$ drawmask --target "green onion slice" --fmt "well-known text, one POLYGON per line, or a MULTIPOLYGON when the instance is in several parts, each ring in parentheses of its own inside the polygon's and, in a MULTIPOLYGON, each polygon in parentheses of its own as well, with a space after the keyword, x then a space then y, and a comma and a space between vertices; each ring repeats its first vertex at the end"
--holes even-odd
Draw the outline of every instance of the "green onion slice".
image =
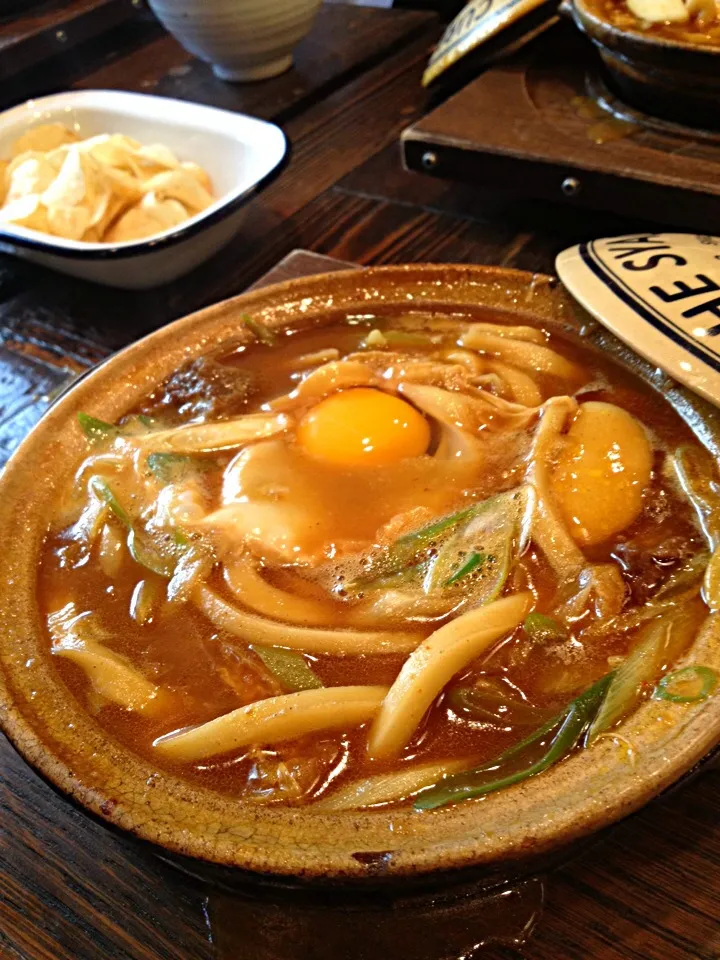
POLYGON ((567 639, 568 633, 564 626, 553 618, 545 614, 538 612, 531 612, 525 619, 523 626, 526 633, 532 642, 537 643, 559 642, 567 639))
POLYGON ((133 416, 120 424, 113 424, 102 420, 84 412, 79 412, 77 416, 78 424, 88 440, 92 444, 96 444, 114 439, 118 437, 126 437, 130 438, 140 435, 147 434, 150 430, 159 427, 158 421, 144 415, 133 416))
POLYGON ((494 759, 473 770, 451 775, 419 795, 414 804, 416 810, 428 810, 488 794, 508 787, 543 772, 568 754, 577 746, 596 714, 613 676, 608 673, 567 705, 563 710, 518 744, 494 759))
POLYGON ((488 554, 479 552, 473 552, 445 582, 445 586, 451 586, 458 582, 481 566, 489 559, 488 554))
POLYGON ((351 593, 365 592, 389 588, 394 589, 406 587, 417 587, 425 577, 428 567, 428 561, 423 561, 409 567, 370 579, 359 578, 356 580, 347 582, 344 586, 347 591, 351 593))
POLYGON ((148 542, 134 527, 131 518, 117 498, 107 482, 101 476, 93 476, 90 481, 91 488, 96 495, 107 504, 113 514, 128 529, 127 545, 132 558, 139 564, 163 577, 171 577, 176 564, 161 554, 152 543, 148 542))
POLYGON ((290 692, 319 688, 323 687, 323 683, 310 667, 302 654, 289 649, 252 644, 251 648, 281 685, 290 692))
POLYGON ((80 411, 77 415, 78 424, 86 437, 93 444, 111 439, 119 435, 120 428, 115 425, 99 419, 80 411))
POLYGON ((148 455, 147 464, 152 474, 163 483, 171 483, 180 482, 187 478, 189 474, 198 473, 206 473, 216 468, 218 462, 211 458, 166 452, 153 452, 148 455))
POLYGON ((482 504, 474 504, 465 509, 436 521, 425 527, 402 536, 397 540, 381 555, 367 574, 360 577, 353 583, 353 589, 357 590, 386 584, 388 578, 396 574, 401 574, 410 569, 414 574, 427 571, 427 556, 423 556, 431 547, 435 546, 441 536, 449 533, 465 520, 474 514, 482 504))
POLYGON ((659 681, 653 694, 653 699, 669 701, 675 703, 695 703, 706 699, 716 690, 718 683, 718 674, 713 670, 705 666, 688 666, 668 674, 659 681), (692 685, 697 687, 699 683, 699 689, 694 693, 689 695, 673 692, 672 687, 676 685, 692 685))
POLYGON ((264 324, 252 318, 248 315, 243 315, 242 319, 246 327, 251 331, 258 341, 268 346, 273 346, 277 343, 277 338, 274 332, 264 324))
POLYGON ((111 511, 116 517, 128 530, 132 529, 132 523, 129 516, 118 500, 107 482, 102 478, 98 476, 93 476, 90 481, 90 485, 93 492, 102 500, 107 504, 111 511))
POLYGON ((416 574, 423 573, 423 591, 427 594, 436 589, 451 587, 472 574, 472 601, 477 604, 490 601, 500 594, 512 566, 513 556, 521 554, 527 543, 527 518, 531 512, 533 492, 529 486, 522 486, 473 504, 400 537, 389 547, 378 554, 367 573, 351 584, 354 591, 387 584, 387 577, 412 570, 411 583, 416 583, 416 574))

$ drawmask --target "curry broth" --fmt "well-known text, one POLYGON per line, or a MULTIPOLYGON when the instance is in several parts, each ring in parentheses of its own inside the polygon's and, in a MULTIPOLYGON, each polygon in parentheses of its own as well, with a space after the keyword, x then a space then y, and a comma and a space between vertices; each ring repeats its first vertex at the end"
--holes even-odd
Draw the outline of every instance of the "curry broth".
MULTIPOLYGON (((367 725, 347 731, 321 733, 261 750, 243 750, 194 763, 159 762, 152 743, 168 731, 208 721, 252 700, 279 693, 238 638, 217 629, 190 603, 164 606, 142 626, 128 615, 138 580, 161 581, 125 555, 119 575, 110 581, 92 560, 74 568, 68 563, 67 546, 60 531, 47 537, 39 573, 39 593, 42 610, 48 615, 72 598, 79 609, 93 611, 111 632, 107 644, 172 693, 167 712, 153 719, 125 710, 94 695, 82 668, 56 657, 52 662, 74 694, 114 738, 155 765, 161 777, 163 769, 234 796, 295 801, 297 797, 271 791, 279 757, 292 775, 299 770, 304 800, 318 795, 329 782, 334 785, 411 762, 461 757, 474 763, 489 760, 528 734, 526 728, 480 722, 455 713, 442 693, 399 761, 370 761, 366 749, 367 725)), ((332 469, 293 450, 293 468, 315 495, 318 509, 328 512, 339 543, 372 539, 409 499, 440 517, 453 511, 471 495, 487 495, 518 483, 517 469, 498 460, 491 477, 480 483, 461 466, 443 475, 410 460, 363 470, 332 469)), ((634 635, 606 635, 589 646, 574 640, 529 652, 521 626, 452 682, 455 686, 487 675, 509 683, 540 710, 560 709, 570 696, 608 671, 608 658, 625 655, 634 635)), ((393 328, 392 313, 286 333, 276 345, 231 346, 221 360, 222 365, 245 374, 251 389, 231 401, 223 416, 252 412, 298 385, 297 359, 332 346, 343 355, 354 352, 371 330, 393 328)), ((554 335, 549 344, 583 369, 583 400, 602 400, 621 406, 641 420, 659 451, 698 442, 676 413, 653 391, 606 356, 554 335)), ((636 540, 679 541, 695 550, 701 541, 688 505, 662 477, 660 451, 642 514, 632 526, 607 542, 586 549, 586 555, 594 562, 616 561, 626 545, 636 540)), ((406 657, 399 655, 334 657, 317 655, 306 658, 325 685, 392 684, 406 657)), ((557 589, 557 579, 537 549, 530 548, 513 574, 512 586, 531 587, 542 612, 557 589)), ((179 402, 171 389, 160 388, 138 409, 169 422, 188 419, 186 395, 179 402)), ((281 569, 269 572, 271 581, 317 598, 318 585, 281 569)), ((215 495, 228 455, 218 455, 203 482, 215 495)), ((544 397, 568 387, 549 377, 537 377, 544 397)), ((502 315, 479 310, 462 318, 503 323, 502 315)), ((439 350, 436 343, 430 348, 403 346, 404 353, 423 354, 439 350)), ((625 581, 631 588, 636 569, 626 557, 625 581)), ((338 603, 337 626, 344 626, 343 605, 338 603)), ((223 589, 217 570, 212 582, 223 589)))

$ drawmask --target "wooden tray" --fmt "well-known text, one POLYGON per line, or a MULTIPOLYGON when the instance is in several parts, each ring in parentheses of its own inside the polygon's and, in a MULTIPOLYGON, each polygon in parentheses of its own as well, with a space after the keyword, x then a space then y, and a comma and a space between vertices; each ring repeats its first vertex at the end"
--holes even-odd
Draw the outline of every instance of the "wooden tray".
MULTIPOLYGON (((597 144, 599 117, 587 117, 590 91, 603 89, 597 58, 587 41, 568 25, 562 23, 539 38, 520 55, 487 71, 402 134, 403 159, 406 167, 441 178, 510 189, 523 194, 688 228, 717 233, 720 228, 720 136, 652 122, 635 114, 640 124, 625 127, 626 136, 597 144)), ((614 137, 621 131, 611 126, 603 132, 614 137)))

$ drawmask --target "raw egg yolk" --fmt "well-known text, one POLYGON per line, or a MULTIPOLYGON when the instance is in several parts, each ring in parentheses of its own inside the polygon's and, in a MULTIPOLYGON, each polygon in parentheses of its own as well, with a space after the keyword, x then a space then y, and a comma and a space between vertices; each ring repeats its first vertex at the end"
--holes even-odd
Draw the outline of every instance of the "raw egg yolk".
POLYGON ((406 458, 419 456, 425 453, 430 441, 430 428, 424 417, 404 400, 371 388, 353 388, 335 394, 323 400, 306 414, 298 424, 297 437, 300 447, 312 456, 338 466, 350 467, 383 465, 406 458))

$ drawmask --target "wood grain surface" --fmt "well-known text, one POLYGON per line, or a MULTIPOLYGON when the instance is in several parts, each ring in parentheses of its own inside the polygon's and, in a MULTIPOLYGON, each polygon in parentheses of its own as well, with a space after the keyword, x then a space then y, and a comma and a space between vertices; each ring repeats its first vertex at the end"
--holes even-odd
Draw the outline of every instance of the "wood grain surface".
POLYGON ((52 0, 41 4, 33 3, 17 4, 17 15, 0 21, 0 82, 9 82, 9 78, 42 62, 57 54, 66 54, 75 47, 94 39, 101 34, 115 30, 119 25, 139 16, 141 3, 136 0, 52 0))
POLYGON ((394 52, 427 30, 431 18, 428 14, 415 11, 396 11, 343 5, 327 4, 322 6, 312 30, 295 50, 293 69, 262 83, 228 84, 215 77, 209 65, 187 53, 174 38, 166 34, 139 46, 126 56, 120 57, 98 70, 87 74, 77 83, 78 87, 129 89, 208 104, 226 109, 245 112, 281 122, 373 65, 391 60, 394 52))
MULTIPOLYGON (((210 889, 165 864, 149 850, 91 820, 52 792, 0 737, 0 959, 7 960, 376 960, 381 956, 407 960, 711 960, 720 959, 720 872, 719 773, 708 771, 603 836, 577 860, 547 875, 485 897, 413 897, 352 904, 296 895, 288 899, 254 886, 231 897, 210 889)), ((258 115, 283 118, 294 147, 293 160, 278 182, 250 202, 243 233, 208 264, 172 285, 140 294, 109 290, 58 276, 0 254, 0 458, 4 461, 53 398, 74 377, 115 350, 161 324, 266 279, 283 279, 345 265, 429 260, 490 263, 548 272, 561 248, 586 237, 636 229, 639 222, 527 201, 516 193, 453 185, 402 171, 397 139, 403 127, 421 115, 427 104, 417 81, 438 30, 430 20, 396 11, 359 11, 340 7, 328 39, 337 65, 313 86, 312 53, 296 96, 272 80, 248 93, 258 115), (356 25, 356 34, 342 28, 342 16, 356 25)), ((178 73, 189 61, 150 24, 119 32, 71 62, 54 60, 43 78, 26 74, 28 83, 95 85, 99 73, 110 84, 131 89, 176 90, 175 95, 211 102, 214 94, 200 64, 178 73)), ((221 95, 243 98, 245 87, 221 95)))

